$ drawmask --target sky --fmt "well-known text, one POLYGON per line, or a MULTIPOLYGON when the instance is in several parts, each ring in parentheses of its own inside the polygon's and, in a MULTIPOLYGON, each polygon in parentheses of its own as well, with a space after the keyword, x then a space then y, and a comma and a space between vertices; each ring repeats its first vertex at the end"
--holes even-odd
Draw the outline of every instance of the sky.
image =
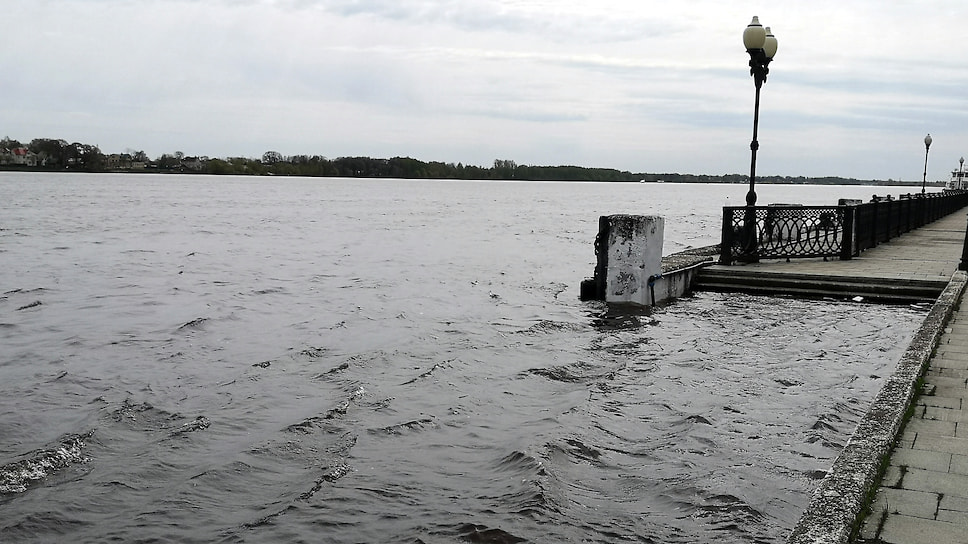
POLYGON ((701 0, 63 0, 4 0, 0 28, 0 135, 26 142, 39 137, 98 145, 105 154, 143 149, 151 157, 177 152, 214 157, 259 157, 270 149, 288 155, 396 157, 489 166, 497 159, 532 165, 576 165, 652 173, 749 174, 755 90, 741 34, 754 15, 778 37, 778 50, 761 94, 757 175, 770 175, 920 181, 924 172, 925 134, 932 134, 926 179, 946 181, 968 150, 968 41, 964 37, 968 6, 963 0, 815 0, 810 2, 701 0))

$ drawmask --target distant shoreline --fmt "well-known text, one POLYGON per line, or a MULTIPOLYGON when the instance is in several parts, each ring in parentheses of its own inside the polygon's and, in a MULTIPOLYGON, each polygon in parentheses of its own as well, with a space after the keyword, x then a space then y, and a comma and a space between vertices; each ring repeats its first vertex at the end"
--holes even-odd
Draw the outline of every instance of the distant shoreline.
MULTIPOLYGON (((177 174, 200 175, 226 175, 274 177, 279 176, 291 177, 365 179, 430 179, 464 181, 544 181, 622 183, 676 183, 747 184, 749 179, 736 179, 736 175, 724 176, 696 175, 692 174, 638 174, 629 177, 639 179, 592 179, 592 175, 585 179, 577 178, 556 180, 543 177, 449 177, 397 176, 371 175, 332 175, 276 174, 271 172, 223 173, 200 171, 184 168, 161 169, 157 168, 106 170, 89 170, 65 168, 34 167, 18 165, 1 165, 0 172, 71 173, 130 174, 177 174)), ((856 185, 898 187, 920 187, 923 182, 913 181, 879 180, 860 180, 852 178, 826 177, 818 178, 808 177, 764 176, 757 179, 757 183, 787 185, 856 185)), ((944 181, 925 182, 926 187, 945 187, 944 181)), ((554 168, 552 167, 532 167, 536 168, 554 168)))

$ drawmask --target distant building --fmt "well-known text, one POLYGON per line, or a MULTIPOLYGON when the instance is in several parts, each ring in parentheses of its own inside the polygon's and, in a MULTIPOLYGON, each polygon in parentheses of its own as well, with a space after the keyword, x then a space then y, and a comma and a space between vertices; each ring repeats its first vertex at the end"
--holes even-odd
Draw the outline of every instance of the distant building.
POLYGON ((0 150, 0 165, 28 166, 33 167, 38 165, 38 156, 24 147, 20 147, 8 150, 0 150))
POLYGON ((207 161, 207 157, 187 157, 181 160, 181 166, 186 169, 193 171, 201 171, 207 161))

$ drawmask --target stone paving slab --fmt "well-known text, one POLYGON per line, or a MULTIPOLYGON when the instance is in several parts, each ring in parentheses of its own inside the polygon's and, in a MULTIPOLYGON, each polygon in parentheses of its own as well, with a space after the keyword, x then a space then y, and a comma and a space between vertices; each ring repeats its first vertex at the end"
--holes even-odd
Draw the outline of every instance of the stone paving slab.
POLYGON ((957 422, 933 420, 924 418, 915 418, 908 422, 908 429, 916 433, 918 437, 931 434, 945 436, 954 436, 958 426, 957 422))
POLYGON ((901 466, 926 470, 930 470, 940 472, 947 472, 951 467, 951 463, 953 454, 944 452, 937 452, 920 450, 916 451, 910 448, 896 450, 892 455, 890 468, 896 469, 897 476, 890 478, 885 477, 882 482, 882 486, 889 487, 897 487, 900 482, 902 475, 900 469, 901 466))
POLYGON ((901 481, 901 488, 905 490, 926 492, 940 494, 949 497, 961 497, 968 498, 968 476, 913 468, 908 467, 901 481))
POLYGON ((943 377, 956 377, 964 379, 968 379, 968 370, 964 369, 958 369, 942 367, 937 368, 932 368, 928 370, 927 375, 943 377))
POLYGON ((896 514, 888 516, 879 536, 879 542, 886 544, 919 544, 966 543, 965 527, 957 524, 896 514))
POLYGON ((934 519, 941 499, 938 493, 904 489, 884 488, 879 492, 874 508, 878 510, 885 510, 890 513, 927 519, 934 519))
POLYGON ((917 406, 925 406, 929 408, 935 407, 940 408, 944 408, 956 410, 960 410, 962 406, 962 401, 958 398, 952 398, 933 396, 928 397, 922 397, 916 400, 917 406))
MULTIPOLYGON (((953 454, 948 471, 955 474, 968 475, 968 456, 953 454)), ((967 507, 964 511, 968 511, 967 507)))
POLYGON ((968 414, 959 409, 945 408, 929 406, 926 406, 922 417, 926 419, 945 421, 952 421, 957 422, 968 421, 968 414))

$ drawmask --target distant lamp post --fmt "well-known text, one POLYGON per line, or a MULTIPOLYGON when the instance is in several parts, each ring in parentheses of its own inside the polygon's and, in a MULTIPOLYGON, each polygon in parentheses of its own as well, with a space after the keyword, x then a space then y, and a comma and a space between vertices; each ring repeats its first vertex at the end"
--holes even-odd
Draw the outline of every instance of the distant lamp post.
POLYGON ((928 154, 932 139, 929 133, 925 138, 924 141, 926 151, 925 156, 924 170, 922 186, 922 194, 926 193, 925 192, 926 178, 926 174, 928 159, 928 154))
POLYGON ((964 176, 963 163, 964 165, 964 157, 959 158, 959 164, 960 164, 959 168, 958 183, 956 189, 962 190, 965 189, 964 176))
POLYGON ((743 33, 743 42, 750 56, 750 72, 754 80, 756 92, 755 97, 753 132, 753 138, 751 144, 751 166, 749 191, 746 197, 747 206, 755 206, 756 201, 755 182, 756 155, 759 146, 757 138, 760 95, 762 84, 766 81, 769 70, 768 66, 776 53, 778 44, 776 39, 768 27, 764 28, 760 23, 757 16, 753 16, 752 20, 743 33))

